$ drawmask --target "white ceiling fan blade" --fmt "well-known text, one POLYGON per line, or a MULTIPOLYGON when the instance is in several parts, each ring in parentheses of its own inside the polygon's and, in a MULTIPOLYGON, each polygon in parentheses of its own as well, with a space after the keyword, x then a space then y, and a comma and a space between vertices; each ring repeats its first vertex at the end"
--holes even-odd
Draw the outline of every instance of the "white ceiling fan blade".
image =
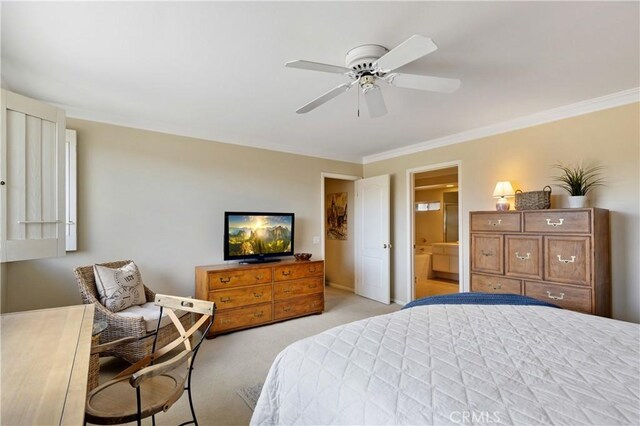
POLYGON ((317 71, 324 72, 343 74, 348 73, 353 71, 348 68, 339 66, 309 61, 301 60, 296 60, 294 61, 290 61, 285 64, 286 67, 317 71))
POLYGON ((371 118, 376 118, 385 115, 387 111, 381 90, 378 86, 373 86, 364 90, 364 96, 369 112, 371 118))
POLYGON ((297 110, 296 109, 296 113, 300 114, 308 112, 316 108, 330 100, 347 91, 353 84, 345 83, 334 88, 317 98, 313 100, 297 110))
POLYGON ((419 35, 414 35, 378 59, 377 66, 381 71, 386 72, 396 69, 406 64, 414 61, 438 49, 437 47, 430 38, 419 35))
POLYGON ((387 80, 389 84, 397 87, 445 93, 451 93, 456 91, 461 85, 461 81, 457 79, 446 78, 422 75, 404 74, 396 73, 398 74, 391 74, 387 80))

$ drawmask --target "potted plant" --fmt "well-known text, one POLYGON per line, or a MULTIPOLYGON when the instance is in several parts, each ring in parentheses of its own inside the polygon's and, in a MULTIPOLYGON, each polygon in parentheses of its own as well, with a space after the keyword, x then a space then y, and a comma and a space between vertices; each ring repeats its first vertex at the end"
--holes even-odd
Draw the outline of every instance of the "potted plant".
POLYGON ((601 175, 602 166, 590 165, 584 166, 581 164, 574 166, 569 166, 559 163, 553 166, 555 169, 559 169, 562 173, 558 176, 554 176, 554 180, 559 183, 556 185, 566 190, 569 194, 569 207, 574 208, 587 207, 587 197, 594 187, 604 185, 604 179, 601 175))

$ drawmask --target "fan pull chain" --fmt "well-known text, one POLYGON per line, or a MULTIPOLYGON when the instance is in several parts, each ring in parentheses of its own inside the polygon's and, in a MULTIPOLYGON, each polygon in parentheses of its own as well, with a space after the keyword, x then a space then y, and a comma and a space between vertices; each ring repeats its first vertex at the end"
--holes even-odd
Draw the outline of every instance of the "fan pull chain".
POLYGON ((357 94, 358 92, 357 99, 357 116, 359 119, 360 115, 360 91, 358 87, 357 94))

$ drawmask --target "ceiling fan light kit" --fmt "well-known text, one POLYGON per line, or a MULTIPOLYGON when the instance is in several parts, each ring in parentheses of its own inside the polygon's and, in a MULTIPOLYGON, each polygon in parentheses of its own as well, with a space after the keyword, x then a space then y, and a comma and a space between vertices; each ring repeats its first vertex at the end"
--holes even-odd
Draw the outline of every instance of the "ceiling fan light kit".
POLYGON ((452 93, 460 87, 460 80, 433 76, 405 74, 393 71, 438 49, 431 39, 420 35, 414 35, 390 51, 383 46, 372 44, 361 45, 348 51, 345 58, 345 67, 302 60, 297 60, 285 63, 287 67, 316 71, 343 74, 352 81, 342 84, 313 100, 297 110, 299 114, 309 112, 350 89, 353 85, 358 84, 367 104, 370 116, 373 118, 385 115, 387 111, 382 93, 377 82, 383 81, 392 86, 404 88, 445 93, 452 93))

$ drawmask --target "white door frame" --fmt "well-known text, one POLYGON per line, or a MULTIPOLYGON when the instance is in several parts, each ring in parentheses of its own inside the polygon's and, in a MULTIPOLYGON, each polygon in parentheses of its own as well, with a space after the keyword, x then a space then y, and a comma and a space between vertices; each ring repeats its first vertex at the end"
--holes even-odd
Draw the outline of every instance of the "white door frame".
MULTIPOLYGON (((326 235, 325 224, 325 200, 326 196, 325 191, 325 179, 328 178, 344 180, 351 181, 355 181, 363 178, 361 176, 349 175, 326 172, 321 172, 321 194, 320 207, 321 229, 320 235, 321 251, 323 259, 326 257, 325 248, 325 239, 326 235)), ((355 255, 355 243, 354 245, 354 257, 355 255)), ((355 292, 355 282, 353 291, 355 292)), ((326 268, 326 262, 325 265, 326 268)))
MULTIPOLYGON (((415 214, 414 209, 415 201, 414 175, 419 173, 453 167, 457 167, 458 185, 458 204, 459 212, 458 219, 459 241, 461 241, 464 215, 462 213, 463 209, 462 192, 462 160, 433 164, 410 169, 406 169, 407 195, 407 225, 408 245, 407 268, 409 275, 409 301, 415 300, 415 267, 414 256, 415 234, 414 230, 415 226, 415 214)), ((463 250, 459 250, 459 291, 462 292, 466 288, 464 284, 464 259, 462 253, 463 250)), ((463 247, 464 243, 460 242, 460 247, 463 247)))

